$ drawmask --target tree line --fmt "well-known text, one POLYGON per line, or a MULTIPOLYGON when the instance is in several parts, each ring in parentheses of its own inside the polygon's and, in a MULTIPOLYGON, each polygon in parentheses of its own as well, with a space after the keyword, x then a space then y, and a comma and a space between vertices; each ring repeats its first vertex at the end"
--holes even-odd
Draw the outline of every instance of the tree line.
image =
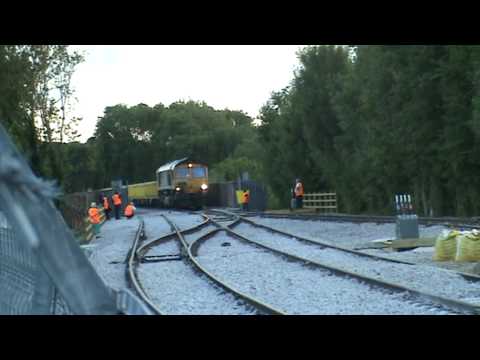
POLYGON ((471 215, 479 213, 480 181, 479 137, 480 133, 479 60, 480 50, 479 46, 360 46, 356 47, 316 46, 303 49, 299 54, 300 65, 290 86, 273 94, 262 110, 263 125, 260 129, 262 143, 266 151, 265 169, 274 183, 272 187, 278 196, 287 197, 289 182, 295 176, 303 177, 307 189, 324 190, 329 189, 337 191, 344 211, 354 213, 392 213, 394 193, 413 193, 418 213, 426 215, 471 215))
POLYGON ((62 46, 0 46, 0 119, 40 175, 58 179, 65 193, 109 186, 112 179, 122 178, 131 183, 154 180, 154 170, 164 163, 187 155, 209 164, 211 181, 234 181, 243 171, 268 187, 270 207, 287 207, 293 180, 298 176, 304 181, 306 191, 336 191, 343 212, 389 214, 393 209, 393 195, 399 193, 412 193, 419 214, 467 216, 478 214, 480 197, 479 174, 480 100, 479 47, 438 45, 420 46, 308 46, 298 51, 298 65, 288 86, 273 92, 260 111, 260 124, 254 125, 253 119, 241 111, 217 110, 202 102, 176 102, 167 106, 160 103, 152 107, 144 104, 129 107, 121 104, 107 107, 102 117, 98 119, 94 136, 84 144, 75 141, 75 124, 79 119, 69 118, 66 109, 72 97, 70 79, 76 65, 82 61, 82 56, 62 46))
POLYGON ((28 159, 35 173, 44 176, 57 179, 62 183, 65 172, 62 168, 64 151, 57 145, 69 141, 74 141, 79 135, 74 126, 82 119, 69 116, 69 111, 72 105, 72 95, 71 78, 77 65, 84 60, 80 53, 69 50, 67 45, 0 45, 0 121, 18 146, 28 159))

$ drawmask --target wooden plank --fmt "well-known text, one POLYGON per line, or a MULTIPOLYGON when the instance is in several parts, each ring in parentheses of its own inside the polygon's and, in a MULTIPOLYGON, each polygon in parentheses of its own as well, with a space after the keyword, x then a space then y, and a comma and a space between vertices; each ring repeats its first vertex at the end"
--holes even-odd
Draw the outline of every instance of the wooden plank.
POLYGON ((416 239, 395 239, 387 240, 379 242, 372 242, 363 246, 355 247, 354 250, 379 249, 390 249, 395 250, 411 248, 424 247, 433 247, 435 244, 435 238, 420 238, 416 239))
POLYGON ((391 247, 394 249, 408 248, 419 247, 431 247, 435 245, 435 238, 420 238, 416 239, 398 239, 392 240, 391 247))
POLYGON ((337 209, 337 206, 318 206, 308 205, 304 205, 304 208, 317 209, 337 209))

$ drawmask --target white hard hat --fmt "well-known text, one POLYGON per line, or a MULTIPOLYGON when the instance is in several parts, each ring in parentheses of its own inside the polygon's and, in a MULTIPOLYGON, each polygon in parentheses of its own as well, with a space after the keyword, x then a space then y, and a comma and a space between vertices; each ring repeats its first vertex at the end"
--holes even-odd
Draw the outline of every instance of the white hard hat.
POLYGON ((96 205, 95 201, 94 203, 93 201, 91 204, 91 207, 95 207, 96 205))

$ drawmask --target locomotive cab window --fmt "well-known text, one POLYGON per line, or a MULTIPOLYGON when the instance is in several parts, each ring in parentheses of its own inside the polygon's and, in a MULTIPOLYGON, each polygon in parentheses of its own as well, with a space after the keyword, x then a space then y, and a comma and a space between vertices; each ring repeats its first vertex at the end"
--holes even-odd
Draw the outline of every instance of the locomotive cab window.
POLYGON ((184 178, 188 177, 189 173, 187 168, 177 168, 176 170, 175 168, 175 173, 176 177, 184 178))
POLYGON ((195 167, 193 168, 192 169, 192 176, 196 178, 199 178, 206 177, 205 167, 195 167))

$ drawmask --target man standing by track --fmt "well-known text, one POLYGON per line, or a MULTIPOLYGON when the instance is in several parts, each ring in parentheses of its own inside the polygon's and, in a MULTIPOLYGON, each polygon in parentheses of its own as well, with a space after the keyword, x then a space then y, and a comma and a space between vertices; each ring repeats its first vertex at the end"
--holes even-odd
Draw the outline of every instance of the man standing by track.
POLYGON ((102 198, 103 206, 105 214, 106 220, 109 220, 110 218, 110 214, 109 216, 111 209, 110 204, 108 198, 108 197, 103 194, 102 193, 102 198))
POLYGON ((303 200, 304 190, 303 185, 300 179, 298 177, 296 180, 295 190, 296 207, 297 209, 301 209, 303 206, 303 200))
POLYGON ((242 206, 244 211, 248 211, 249 205, 248 207, 249 201, 249 190, 245 189, 243 190, 242 199, 242 206))
POLYGON ((121 196, 119 194, 117 190, 112 197, 113 205, 114 203, 115 213, 115 217, 117 220, 120 219, 120 214, 122 202, 121 196))

